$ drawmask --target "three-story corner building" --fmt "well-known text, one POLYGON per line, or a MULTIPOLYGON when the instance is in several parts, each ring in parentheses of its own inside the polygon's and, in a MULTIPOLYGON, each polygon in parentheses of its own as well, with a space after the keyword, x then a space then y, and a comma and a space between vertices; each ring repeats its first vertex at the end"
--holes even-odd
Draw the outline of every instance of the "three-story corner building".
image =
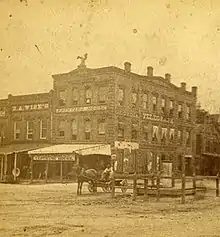
POLYGON ((53 75, 54 83, 53 114, 53 141, 60 143, 101 143, 110 144, 112 152, 116 154, 117 160, 117 170, 121 171, 134 172, 134 168, 139 172, 146 172, 146 167, 155 169, 157 160, 159 159, 167 163, 174 164, 172 169, 178 171, 180 167, 180 156, 192 157, 195 152, 195 134, 194 130, 196 115, 196 100, 197 88, 193 86, 190 92, 186 90, 186 84, 182 82, 180 88, 171 83, 171 75, 166 73, 165 78, 153 75, 153 68, 149 67, 145 76, 136 74, 131 72, 131 64, 126 62, 123 69, 115 67, 108 67, 96 69, 91 69, 79 66, 78 68, 68 73, 53 75))

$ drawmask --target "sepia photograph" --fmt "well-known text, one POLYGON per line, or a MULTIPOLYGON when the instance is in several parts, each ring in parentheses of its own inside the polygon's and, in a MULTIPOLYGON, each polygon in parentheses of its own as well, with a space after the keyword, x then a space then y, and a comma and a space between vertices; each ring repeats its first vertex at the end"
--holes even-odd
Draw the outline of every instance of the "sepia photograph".
POLYGON ((42 237, 46 236, 71 237, 201 237, 220 237, 220 62, 220 0, 0 0, 0 237, 42 237))

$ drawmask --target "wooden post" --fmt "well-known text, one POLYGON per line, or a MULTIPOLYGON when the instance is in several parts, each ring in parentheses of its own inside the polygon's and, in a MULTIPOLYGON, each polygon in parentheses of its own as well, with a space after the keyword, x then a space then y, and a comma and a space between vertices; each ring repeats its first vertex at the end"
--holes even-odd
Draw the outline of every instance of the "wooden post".
POLYGON ((216 179, 216 197, 219 197, 219 174, 218 172, 216 179))
POLYGON ((49 163, 49 159, 48 159, 46 164, 45 173, 45 183, 47 183, 48 179, 48 173, 49 163))
POLYGON ((135 172, 133 180, 133 199, 135 202, 137 195, 137 176, 135 172))
POLYGON ((149 197, 148 196, 148 178, 147 176, 144 180, 144 200, 147 201, 149 197))
POLYGON ((62 183, 63 177, 63 162, 61 158, 60 169, 60 180, 62 183))
POLYGON ((112 187, 111 196, 113 199, 115 196, 115 175, 113 175, 112 181, 111 185, 112 183, 112 187))
MULTIPOLYGON (((15 153, 14 156, 14 170, 16 173, 17 163, 17 153, 15 153)), ((16 181, 16 175, 14 172, 14 181, 16 181)))
POLYGON ((194 195, 196 195, 196 164, 195 157, 193 157, 192 160, 192 164, 193 168, 192 166, 193 170, 193 183, 194 195))
POLYGON ((30 183, 34 182, 33 181, 33 156, 31 156, 31 161, 30 165, 31 171, 31 176, 30 183))
POLYGON ((4 161, 4 156, 2 156, 1 159, 1 174, 0 179, 3 180, 3 175, 4 161))
POLYGON ((159 201, 160 197, 160 178, 161 164, 161 158, 159 155, 159 160, 157 160, 157 169, 156 184, 156 201, 159 201))
POLYGON ((175 157, 173 157, 172 162, 172 182, 171 186, 174 187, 175 187, 175 179, 176 165, 175 160, 174 162, 175 157))
POLYGON ((4 157, 4 175, 8 174, 7 173, 7 154, 5 154, 4 157))
POLYGON ((184 154, 181 158, 183 159, 181 159, 182 169, 181 168, 182 171, 182 204, 186 203, 185 202, 185 157, 184 154))

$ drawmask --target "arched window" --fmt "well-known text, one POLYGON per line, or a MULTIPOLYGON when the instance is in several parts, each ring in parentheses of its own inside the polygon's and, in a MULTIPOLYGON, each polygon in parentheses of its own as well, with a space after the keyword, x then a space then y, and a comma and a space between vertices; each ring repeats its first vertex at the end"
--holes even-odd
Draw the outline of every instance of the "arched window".
POLYGON ((90 120, 86 120, 85 123, 85 140, 90 140, 91 136, 91 121, 90 120))
POLYGON ((85 94, 85 100, 86 104, 91 104, 92 100, 92 90, 89 88, 87 88, 85 94))

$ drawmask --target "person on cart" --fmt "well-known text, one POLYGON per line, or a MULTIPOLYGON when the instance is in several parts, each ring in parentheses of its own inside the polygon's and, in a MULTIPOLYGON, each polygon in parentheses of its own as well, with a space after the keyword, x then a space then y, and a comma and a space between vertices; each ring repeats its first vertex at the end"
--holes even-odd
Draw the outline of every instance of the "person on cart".
POLYGON ((101 180, 108 181, 110 180, 110 175, 113 171, 113 169, 109 163, 104 171, 103 171, 101 180))

